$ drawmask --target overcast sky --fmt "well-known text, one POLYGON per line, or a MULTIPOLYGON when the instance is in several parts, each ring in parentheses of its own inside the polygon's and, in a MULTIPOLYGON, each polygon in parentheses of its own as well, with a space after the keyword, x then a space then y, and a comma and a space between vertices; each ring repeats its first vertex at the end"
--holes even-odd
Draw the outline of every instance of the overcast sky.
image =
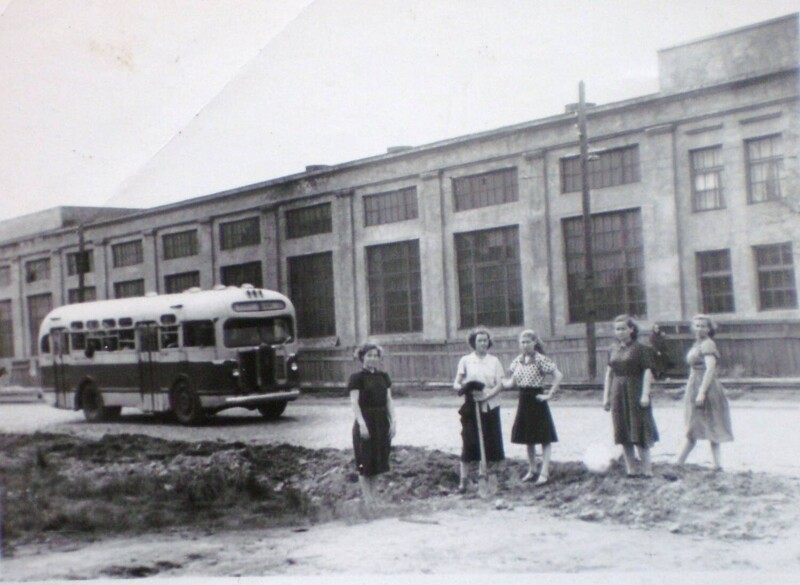
POLYGON ((60 205, 149 207, 301 172, 308 164, 335 164, 383 153, 389 146, 418 145, 561 113, 566 103, 577 101, 578 81, 585 80, 588 101, 603 104, 657 92, 657 49, 798 11, 798 0, 493 0, 489 1, 295 0, 0 0, 0 169, 0 220, 60 205))

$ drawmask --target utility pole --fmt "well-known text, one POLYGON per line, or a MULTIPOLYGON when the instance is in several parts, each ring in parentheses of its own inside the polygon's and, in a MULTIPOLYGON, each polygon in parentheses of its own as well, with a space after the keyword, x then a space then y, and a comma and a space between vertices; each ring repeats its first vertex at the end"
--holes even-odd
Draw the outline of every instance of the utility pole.
POLYGON ((83 303, 85 299, 84 298, 85 274, 87 266, 85 250, 84 229, 83 221, 81 221, 78 226, 78 242, 79 246, 78 253, 76 256, 76 269, 78 273, 78 302, 83 303))
POLYGON ((587 371, 590 380, 595 380, 597 373, 595 327, 595 321, 596 317, 594 291, 592 236, 589 177, 588 168, 589 160, 586 115, 585 90, 584 81, 579 82, 578 127, 580 139, 580 160, 582 187, 582 211, 585 265, 584 263, 584 300, 586 323, 587 371))

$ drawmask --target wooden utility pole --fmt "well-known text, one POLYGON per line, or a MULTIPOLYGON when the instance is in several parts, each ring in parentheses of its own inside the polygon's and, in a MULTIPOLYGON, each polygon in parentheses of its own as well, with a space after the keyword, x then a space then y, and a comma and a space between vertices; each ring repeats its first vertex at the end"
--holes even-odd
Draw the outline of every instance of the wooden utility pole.
POLYGON ((87 268, 86 264, 85 250, 84 229, 83 222, 80 222, 78 226, 78 246, 79 244, 78 253, 76 256, 76 269, 78 273, 78 302, 83 304, 84 300, 85 274, 87 268))
POLYGON ((586 116, 585 89, 584 84, 582 80, 579 85, 578 125, 580 140, 580 159, 582 190, 582 210, 585 264, 584 265, 584 300, 586 323, 587 371, 590 380, 595 380, 597 373, 595 327, 595 321, 596 317, 594 291, 592 236, 589 177, 588 168, 589 160, 586 116))

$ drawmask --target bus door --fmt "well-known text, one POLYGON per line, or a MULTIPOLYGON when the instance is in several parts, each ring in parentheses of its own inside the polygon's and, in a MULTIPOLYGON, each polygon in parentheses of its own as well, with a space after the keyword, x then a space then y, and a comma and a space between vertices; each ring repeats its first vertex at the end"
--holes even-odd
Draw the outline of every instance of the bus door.
POLYGON ((57 406, 68 407, 68 397, 70 389, 67 374, 67 367, 64 362, 64 356, 69 354, 69 336, 65 329, 61 328, 57 329, 52 329, 50 333, 53 361, 53 382, 57 406))
POLYGON ((144 322, 136 324, 139 373, 139 382, 142 404, 148 409, 156 410, 156 396, 159 391, 159 359, 158 336, 158 325, 154 322, 144 322))

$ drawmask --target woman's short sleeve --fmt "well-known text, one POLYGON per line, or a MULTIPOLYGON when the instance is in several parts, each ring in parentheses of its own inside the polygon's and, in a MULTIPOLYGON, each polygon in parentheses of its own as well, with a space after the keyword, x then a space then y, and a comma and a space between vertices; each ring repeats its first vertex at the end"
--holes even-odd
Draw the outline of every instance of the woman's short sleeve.
POLYGON ((552 374, 556 370, 556 366, 554 361, 548 357, 537 353, 536 362, 537 360, 537 366, 539 370, 542 374, 552 374))
POLYGON ((460 375, 462 378, 467 376, 466 367, 466 355, 460 358, 457 367, 456 378, 457 380, 460 375))
POLYGON ((700 348, 701 354, 704 356, 708 355, 712 355, 718 359, 719 359, 720 355, 715 342, 713 339, 707 338, 701 343, 700 348))
POLYGON ((348 384, 348 388, 347 386, 348 391, 355 390, 360 390, 363 388, 362 377, 360 372, 352 374, 349 379, 348 384))
POLYGON ((521 362, 522 357, 521 355, 516 357, 515 357, 510 364, 508 370, 509 373, 513 374, 516 370, 521 362))
POLYGON ((391 381, 390 377, 387 372, 382 372, 383 377, 385 382, 386 388, 391 388, 391 381))

